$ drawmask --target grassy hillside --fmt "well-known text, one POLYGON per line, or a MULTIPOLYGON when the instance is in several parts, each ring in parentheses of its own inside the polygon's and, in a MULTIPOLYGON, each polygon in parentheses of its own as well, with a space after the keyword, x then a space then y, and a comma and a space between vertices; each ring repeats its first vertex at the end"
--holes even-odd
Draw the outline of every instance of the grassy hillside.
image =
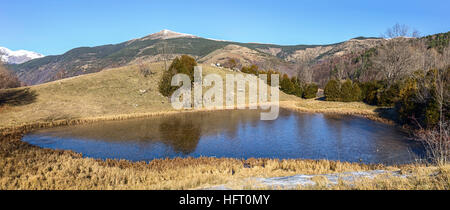
MULTIPOLYGON (((117 68, 109 69, 96 73, 88 74, 24 88, 13 89, 7 90, 10 94, 9 98, 2 107, 0 104, 0 129, 5 127, 18 126, 34 123, 48 123, 55 122, 59 120, 71 120, 91 118, 113 118, 119 116, 123 117, 130 116, 137 116, 146 113, 173 111, 168 99, 160 95, 158 91, 158 84, 163 72, 163 63, 151 63, 146 65, 153 73, 146 77, 140 73, 139 65, 133 65, 117 68)), ((203 64, 203 74, 216 73, 224 77, 225 73, 233 73, 229 71, 203 64)), ((280 100, 297 100, 295 96, 290 96, 280 92, 280 100)))
MULTIPOLYGON (((29 92, 36 95, 35 101, 29 104, 20 106, 8 106, 4 108, 0 117, 2 125, 18 125, 29 122, 46 122, 63 119, 75 119, 87 117, 92 117, 104 115, 112 115, 122 113, 133 113, 141 111, 163 110, 171 108, 166 102, 164 105, 164 98, 158 95, 156 88, 156 84, 162 71, 155 71, 155 75, 147 78, 139 75, 137 67, 131 66, 120 68, 107 70, 93 74, 89 74, 29 87, 29 92), (148 90, 145 94, 141 94, 138 90, 148 90)), ((161 68, 160 64, 154 64, 151 68, 161 68)))

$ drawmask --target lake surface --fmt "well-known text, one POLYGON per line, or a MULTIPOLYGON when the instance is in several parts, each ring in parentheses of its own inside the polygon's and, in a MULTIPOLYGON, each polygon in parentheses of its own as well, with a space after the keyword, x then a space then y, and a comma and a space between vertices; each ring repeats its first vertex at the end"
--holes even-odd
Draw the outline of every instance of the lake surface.
POLYGON ((46 148, 71 150, 82 153, 84 156, 98 158, 126 159, 134 161, 149 161, 156 158, 191 157, 207 156, 211 157, 256 158, 281 158, 324 159, 357 162, 395 164, 411 162, 422 156, 422 146, 408 139, 406 134, 392 126, 357 117, 320 114, 300 113, 281 109, 278 119, 273 121, 260 121, 260 110, 229 110, 209 112, 187 113, 148 118, 119 121, 110 121, 91 124, 62 127, 42 130, 24 136, 23 141, 46 148))

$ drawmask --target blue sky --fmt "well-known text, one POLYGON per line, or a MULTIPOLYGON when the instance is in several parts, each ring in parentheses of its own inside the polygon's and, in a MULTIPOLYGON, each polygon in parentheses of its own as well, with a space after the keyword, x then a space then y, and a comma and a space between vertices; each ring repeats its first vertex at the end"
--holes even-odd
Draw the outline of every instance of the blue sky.
POLYGON ((72 0, 13 0, 0 0, 0 19, 2 23, 0 30, 0 45, 14 50, 23 49, 34 51, 47 55, 63 53, 75 47, 118 43, 150 34, 165 29, 211 38, 244 42, 272 43, 285 45, 300 44, 325 44, 338 42, 359 36, 378 36, 395 23, 405 24, 417 29, 424 35, 450 31, 450 0, 428 1, 386 1, 382 0, 374 1, 282 1, 251 0, 203 1, 188 0, 180 1, 158 1, 72 0))

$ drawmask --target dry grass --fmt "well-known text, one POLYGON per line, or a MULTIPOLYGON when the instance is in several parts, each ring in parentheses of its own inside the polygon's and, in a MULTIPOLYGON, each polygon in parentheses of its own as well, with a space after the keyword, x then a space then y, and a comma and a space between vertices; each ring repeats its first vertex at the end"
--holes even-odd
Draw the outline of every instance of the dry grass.
POLYGON ((389 116, 383 112, 379 112, 380 108, 375 106, 368 105, 364 103, 360 102, 338 102, 326 101, 315 99, 298 99, 296 100, 284 101, 280 101, 280 106, 286 109, 303 112, 324 113, 344 115, 351 115, 358 116, 385 123, 390 124, 394 124, 394 116, 389 116))
POLYGON ((339 190, 412 190, 450 190, 450 165, 443 165, 438 167, 428 166, 407 165, 400 167, 400 173, 407 176, 405 177, 390 175, 378 175, 373 178, 364 178, 358 179, 352 182, 345 181, 341 181, 336 185, 327 185, 326 180, 316 180, 316 186, 300 187, 297 189, 316 189, 339 190))
MULTIPOLYGON (((320 175, 315 176, 310 179, 314 184, 307 184, 295 186, 288 189, 305 190, 450 190, 450 165, 433 166, 417 165, 412 164, 393 167, 389 167, 388 170, 392 172, 399 172, 401 175, 395 175, 388 173, 380 174, 373 177, 369 177, 355 178, 355 180, 347 181, 344 179, 339 179, 337 184, 329 181, 326 176, 320 175)), ((282 189, 282 188, 276 186, 265 185, 251 179, 246 179, 225 184, 226 188, 233 189, 265 190, 282 189)))
POLYGON ((386 177, 381 177, 374 179, 360 180, 354 183, 340 183, 334 186, 326 186, 325 180, 319 179, 313 180, 319 183, 314 187, 304 187, 300 189, 446 189, 450 189, 450 166, 428 167, 420 165, 388 166, 329 161, 325 160, 299 160, 251 159, 245 160, 226 158, 181 158, 158 160, 154 160, 148 163, 142 162, 132 162, 124 160, 109 160, 103 161, 90 158, 84 158, 79 154, 68 151, 59 151, 35 147, 21 141, 21 135, 14 135, 0 139, 0 189, 191 189, 218 185, 233 182, 242 182, 245 178, 254 177, 269 177, 288 176, 298 174, 324 174, 381 169, 393 171, 401 170, 405 174, 409 174, 410 178, 386 177))

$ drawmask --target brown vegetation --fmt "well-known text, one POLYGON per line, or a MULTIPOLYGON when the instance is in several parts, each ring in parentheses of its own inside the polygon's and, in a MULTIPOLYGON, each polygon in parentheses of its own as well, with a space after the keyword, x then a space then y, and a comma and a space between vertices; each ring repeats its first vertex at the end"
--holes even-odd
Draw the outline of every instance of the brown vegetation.
POLYGON ((191 158, 157 159, 148 163, 142 162, 132 162, 124 160, 103 160, 88 158, 83 158, 81 154, 67 151, 44 149, 21 142, 21 135, 14 134, 0 138, 0 189, 154 189, 194 189, 228 183, 243 182, 246 178, 257 177, 269 177, 288 176, 298 174, 325 174, 357 171, 378 170, 399 171, 403 174, 408 174, 409 178, 382 177, 372 180, 364 180, 353 183, 343 182, 336 186, 328 186, 319 184, 311 189, 446 189, 450 189, 449 183, 450 171, 447 166, 437 167, 427 167, 423 165, 413 165, 393 166, 371 165, 323 160, 304 160, 292 159, 288 160, 266 159, 250 159, 246 160, 227 158, 191 158))
POLYGON ((13 88, 18 87, 20 86, 20 82, 16 76, 11 72, 0 62, 0 89, 13 88))
POLYGON ((428 155, 431 160, 440 165, 444 165, 450 161, 450 125, 446 122, 442 122, 437 128, 427 129, 422 129, 416 132, 415 135, 417 140, 423 143, 427 151, 428 155))

